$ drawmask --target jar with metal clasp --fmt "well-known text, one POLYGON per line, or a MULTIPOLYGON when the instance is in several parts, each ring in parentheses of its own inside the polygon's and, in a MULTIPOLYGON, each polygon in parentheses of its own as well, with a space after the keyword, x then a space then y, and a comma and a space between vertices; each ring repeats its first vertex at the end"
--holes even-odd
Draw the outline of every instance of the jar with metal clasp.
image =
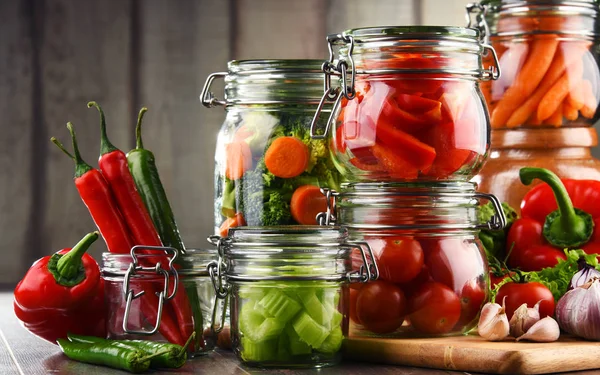
POLYGON ((241 361, 251 366, 270 367, 321 367, 337 364, 341 358, 341 345, 347 333, 349 310, 349 285, 377 279, 378 271, 368 245, 364 243, 348 241, 348 231, 339 227, 301 226, 282 227, 248 227, 232 228, 227 237, 212 236, 211 241, 217 246, 219 258, 208 266, 219 298, 230 298, 231 333, 233 350, 241 361), (352 250, 361 254, 362 264, 353 271, 351 257, 352 250))
MULTIPOLYGON (((476 324, 480 309, 487 300, 489 280, 487 260, 478 236, 479 229, 502 229, 506 222, 500 202, 492 195, 475 192, 474 184, 465 182, 410 183, 351 183, 343 185, 341 192, 324 191, 336 204, 327 211, 324 222, 347 227, 351 240, 368 242, 379 270, 379 280, 350 289, 350 337, 382 336, 403 338, 408 337, 454 335, 468 333, 476 324), (477 212, 479 200, 491 200, 496 213, 489 222, 479 222, 477 212)), ((353 260, 360 264, 361 254, 353 253, 353 260)))
MULTIPOLYGON (((335 166, 349 182, 376 181, 434 181, 445 180, 466 181, 476 175, 488 155, 490 127, 489 118, 480 88, 480 83, 499 78, 500 73, 493 48, 482 42, 480 32, 475 29, 456 27, 424 26, 401 26, 354 29, 328 36, 330 57, 324 68, 326 85, 320 108, 333 101, 333 108, 325 129, 313 123, 312 134, 315 138, 331 137, 335 166), (484 67, 483 56, 489 56, 494 60, 490 67, 484 67)), ((322 116, 318 110, 315 120, 322 116)))
POLYGON ((134 246, 129 254, 103 253, 102 275, 105 286, 105 298, 107 306, 107 328, 109 338, 120 339, 137 339, 161 341, 167 341, 184 346, 193 333, 195 334, 188 347, 188 355, 194 356, 206 353, 213 349, 216 342, 218 331, 213 329, 212 321, 220 325, 221 310, 225 307, 217 301, 206 266, 217 257, 215 249, 186 249, 184 254, 180 256, 178 250, 168 247, 134 246))

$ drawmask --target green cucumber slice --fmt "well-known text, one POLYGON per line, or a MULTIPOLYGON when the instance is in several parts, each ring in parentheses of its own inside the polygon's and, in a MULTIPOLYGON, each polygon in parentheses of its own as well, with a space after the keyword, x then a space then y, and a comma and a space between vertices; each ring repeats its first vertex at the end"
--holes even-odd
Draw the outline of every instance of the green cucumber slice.
POLYGON ((341 347, 343 339, 342 327, 338 326, 331 331, 331 332, 323 342, 317 349, 319 352, 326 353, 334 353, 338 352, 341 347))
POLYGON ((241 349, 240 354, 243 360, 249 362, 261 362, 272 361, 276 359, 277 349, 278 340, 277 339, 260 342, 254 342, 247 337, 241 337, 241 349))
POLYGON ((329 331, 324 327, 320 325, 305 312, 302 312, 293 322, 292 324, 295 331, 298 335, 301 340, 309 345, 314 348, 320 347, 323 342, 327 337, 329 335, 329 331))
POLYGON ((272 288, 258 303, 265 311, 268 316, 271 316, 284 324, 296 315, 301 308, 300 304, 281 291, 272 288))

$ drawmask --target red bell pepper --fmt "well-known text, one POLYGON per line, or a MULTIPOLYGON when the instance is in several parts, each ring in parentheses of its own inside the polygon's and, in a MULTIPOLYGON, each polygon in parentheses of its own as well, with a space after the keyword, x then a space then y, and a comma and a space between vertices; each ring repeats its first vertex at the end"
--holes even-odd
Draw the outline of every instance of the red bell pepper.
POLYGON ((596 224, 600 224, 600 181, 586 180, 562 180, 549 170, 538 168, 521 168, 520 173, 520 180, 526 185, 531 184, 534 179, 539 179, 547 183, 535 186, 525 196, 521 204, 521 218, 513 223, 507 237, 507 251, 513 246, 508 262, 511 267, 518 267, 524 271, 533 271, 553 266, 561 259, 565 259, 564 249, 582 249, 589 254, 600 254, 600 237, 595 229, 596 224))
POLYGON ((30 332, 54 344, 58 338, 66 338, 68 333, 106 337, 104 294, 104 286, 103 281, 100 277, 100 270, 97 263, 86 251, 99 235, 97 231, 88 234, 72 248, 66 248, 50 256, 43 257, 34 263, 16 287, 14 293, 14 310, 17 317, 30 332))

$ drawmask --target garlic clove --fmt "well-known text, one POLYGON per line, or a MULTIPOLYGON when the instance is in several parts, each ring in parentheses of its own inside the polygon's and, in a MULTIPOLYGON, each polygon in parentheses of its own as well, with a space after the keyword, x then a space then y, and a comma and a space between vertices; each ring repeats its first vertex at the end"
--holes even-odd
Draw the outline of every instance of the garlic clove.
POLYGON ((532 308, 528 308, 526 303, 523 304, 516 309, 511 318, 509 323, 510 327, 510 332, 511 336, 515 337, 519 337, 523 335, 532 326, 538 321, 540 320, 539 307, 540 301, 532 308))
POLYGON ((523 340, 527 340, 537 342, 551 342, 555 341, 559 338, 560 334, 560 329, 558 324, 552 317, 546 317, 534 323, 531 327, 526 333, 516 339, 518 341, 523 340))
POLYGON ((509 324, 504 307, 494 303, 486 303, 482 309, 480 316, 478 327, 478 334, 489 341, 497 341, 506 338, 509 334, 509 324))

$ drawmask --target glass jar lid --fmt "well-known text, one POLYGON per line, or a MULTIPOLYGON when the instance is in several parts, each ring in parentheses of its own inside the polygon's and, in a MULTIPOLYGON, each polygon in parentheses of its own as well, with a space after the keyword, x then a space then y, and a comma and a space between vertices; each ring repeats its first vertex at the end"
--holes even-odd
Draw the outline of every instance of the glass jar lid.
POLYGON ((228 72, 220 72, 209 75, 202 91, 200 98, 203 105, 210 108, 218 105, 222 106, 268 104, 296 104, 311 105, 318 104, 323 92, 323 75, 322 66, 324 61, 315 59, 281 60, 235 60, 228 62, 228 72), (215 78, 224 78, 225 84, 225 100, 216 99, 211 90, 211 86, 215 78))

